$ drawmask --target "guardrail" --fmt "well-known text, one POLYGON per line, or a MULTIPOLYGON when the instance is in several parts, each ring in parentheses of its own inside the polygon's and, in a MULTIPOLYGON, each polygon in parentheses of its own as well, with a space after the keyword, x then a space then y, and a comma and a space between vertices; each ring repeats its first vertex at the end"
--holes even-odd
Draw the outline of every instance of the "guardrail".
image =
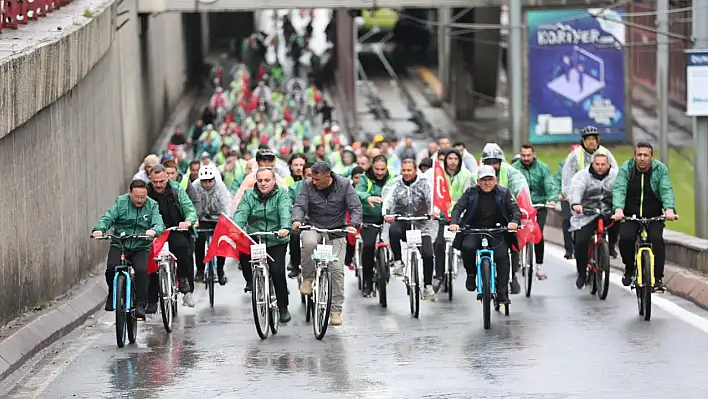
POLYGON ((15 30, 19 29, 21 25, 26 25, 48 15, 50 13, 74 1, 75 0, 0 0, 0 33, 5 29, 11 29, 15 30))

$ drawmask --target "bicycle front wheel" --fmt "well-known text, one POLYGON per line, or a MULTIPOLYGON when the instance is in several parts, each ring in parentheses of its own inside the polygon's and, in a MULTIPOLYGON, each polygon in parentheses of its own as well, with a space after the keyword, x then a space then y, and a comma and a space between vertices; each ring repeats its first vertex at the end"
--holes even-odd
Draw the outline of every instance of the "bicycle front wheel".
POLYGON ((318 271, 316 285, 313 290, 313 303, 314 307, 313 312, 313 331, 316 339, 320 340, 325 336, 328 326, 331 309, 331 301, 332 303, 331 292, 332 289, 331 284, 332 281, 330 271, 327 267, 325 267, 318 271))
POLYGON ((608 294, 610 282, 610 269, 609 246, 607 241, 603 240, 601 245, 597 249, 597 257, 595 277, 598 297, 602 300, 606 299, 608 294))
POLYGON ((132 280, 128 279, 126 283, 130 285, 130 308, 126 315, 126 321, 128 340, 130 344, 134 344, 136 342, 137 334, 137 319, 135 313, 135 286, 132 280))
POLYGON ((648 251, 643 251, 641 258, 641 269, 640 269, 643 274, 642 281, 643 279, 643 287, 642 287, 644 315, 644 320, 650 321, 651 317, 652 308, 651 299, 653 288, 651 282, 652 278, 651 271, 651 257, 648 251))
POLYGON ((419 318, 420 306, 420 287, 418 267, 418 257, 412 254, 410 264, 410 291, 409 300, 411 313, 414 318, 419 318))
POLYGON ((116 281, 114 296, 115 308, 114 306, 115 316, 116 340, 118 348, 123 348, 126 340, 126 328, 127 330, 126 321, 127 317, 126 300, 126 276, 121 272, 119 272, 116 281))
POLYGON ((526 297, 530 297, 531 295, 532 288, 534 276, 533 270, 534 254, 534 244, 530 242, 525 245, 522 251, 522 257, 520 258, 523 263, 522 268, 522 274, 524 278, 524 288, 526 297))
POLYGON ((381 247, 377 249, 376 262, 376 279, 375 283, 377 287, 378 294, 380 306, 387 307, 387 293, 388 271, 387 269, 388 265, 388 261, 387 257, 386 248, 381 247))
POLYGON ((269 334, 268 318, 269 308, 269 297, 266 286, 266 280, 261 268, 254 268, 252 282, 252 307, 255 327, 258 334, 261 339, 266 339, 269 334))
POLYGON ((454 249, 451 245, 447 254, 447 259, 448 269, 444 276, 444 286, 448 294, 449 301, 452 301, 453 297, 453 284, 454 272, 456 268, 455 262, 457 262, 457 256, 454 249))
POLYGON ((490 274, 491 276, 491 265, 489 259, 485 257, 481 261, 482 285, 482 295, 483 317, 483 321, 484 329, 489 329, 491 326, 491 304, 492 300, 491 285, 490 274))
POLYGON ((279 327, 279 317, 280 317, 278 304, 272 279, 272 276, 269 276, 269 312, 268 314, 269 318, 270 330, 274 335, 278 333, 279 327))
POLYGON ((173 305, 172 298, 172 283, 168 271, 164 265, 160 265, 158 273, 159 274, 160 304, 160 309, 164 327, 169 334, 172 330, 172 318, 173 314, 172 305, 173 305))
MULTIPOLYGON (((209 298, 210 305, 213 309, 214 304, 215 276, 215 260, 212 260, 212 263, 209 265, 207 273, 207 286, 209 298)), ((248 264, 244 267, 250 267, 248 264)))

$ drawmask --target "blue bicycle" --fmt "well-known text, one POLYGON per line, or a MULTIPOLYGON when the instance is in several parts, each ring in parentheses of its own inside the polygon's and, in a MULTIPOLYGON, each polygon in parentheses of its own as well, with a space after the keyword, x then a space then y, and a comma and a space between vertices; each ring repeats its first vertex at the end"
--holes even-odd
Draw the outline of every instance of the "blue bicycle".
MULTIPOLYGON (((502 233, 512 231, 505 227, 497 227, 493 228, 483 228, 463 229, 460 231, 464 234, 481 235, 481 246, 476 252, 477 282, 477 300, 482 301, 483 311, 483 319, 484 329, 489 329, 491 325, 491 304, 494 300, 495 311, 499 311, 501 304, 497 301, 496 280, 497 273, 494 258, 494 249, 489 247, 489 241, 487 237, 493 237, 494 234, 502 233)), ((509 316, 509 303, 504 304, 505 315, 509 316)))
POLYGON ((122 348, 125 344, 126 334, 130 344, 135 344, 137 333, 137 321, 145 319, 137 319, 135 312, 135 288, 132 279, 134 272, 132 265, 125 257, 125 243, 129 240, 141 239, 152 240, 152 237, 145 235, 126 235, 124 232, 119 235, 106 234, 94 239, 101 240, 106 240, 113 239, 120 244, 121 248, 120 260, 120 264, 115 267, 115 272, 113 282, 113 306, 115 314, 116 324, 116 338, 118 347, 122 348))

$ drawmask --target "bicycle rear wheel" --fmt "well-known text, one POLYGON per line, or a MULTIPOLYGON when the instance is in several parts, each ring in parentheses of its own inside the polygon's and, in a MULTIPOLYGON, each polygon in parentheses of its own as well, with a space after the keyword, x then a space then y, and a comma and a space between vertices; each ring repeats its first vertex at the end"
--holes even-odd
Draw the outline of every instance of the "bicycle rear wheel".
POLYGON ((534 244, 530 242, 523 248, 520 260, 524 263, 522 266, 522 274, 524 278, 524 288, 526 297, 530 297, 531 295, 532 288, 534 276, 533 270, 534 254, 534 244))
POLYGON ((123 348, 126 340, 126 328, 127 330, 126 321, 127 317, 126 304, 126 280, 125 275, 121 272, 117 272, 119 273, 117 277, 114 295, 115 301, 115 308, 114 306, 115 316, 116 340, 118 348, 123 348))
POLYGON ((357 278, 357 282, 359 291, 363 291, 363 278, 362 274, 363 274, 362 268, 361 257, 361 242, 357 239, 355 246, 355 254, 354 258, 355 266, 355 273, 357 278))
POLYGON ((418 267, 418 259, 416 255, 412 255, 410 263, 410 273, 411 277, 410 286, 410 291, 409 298, 411 314, 412 314, 414 318, 419 318, 420 306, 420 287, 418 267))
POLYGON ((270 330, 274 335, 278 333, 279 327, 279 309, 272 279, 272 276, 270 276, 269 281, 269 291, 270 295, 269 300, 269 312, 268 314, 269 318, 270 330))
POLYGON ((381 247, 377 249, 376 260, 376 271, 375 275, 376 279, 375 283, 377 288, 380 306, 387 307, 387 291, 388 273, 387 269, 388 265, 387 253, 385 247, 381 247))
POLYGON ((172 287, 171 291, 172 295, 171 294, 172 306, 172 315, 173 321, 176 316, 177 318, 178 310, 178 304, 179 294, 176 275, 177 275, 176 264, 172 264, 171 281, 171 287, 172 287))
POLYGON ((610 268, 609 247, 607 241, 603 240, 601 245, 597 247, 596 269, 595 278, 597 289, 597 294, 600 299, 604 301, 607 297, 610 283, 610 268))
POLYGON ((483 317, 483 321, 484 329, 489 329, 491 325, 491 306, 492 298, 490 277, 491 273, 491 265, 489 259, 485 257, 481 261, 482 285, 482 295, 483 317))
MULTIPOLYGON (((210 306, 213 308, 214 304, 215 276, 215 269, 216 265, 215 264, 216 260, 212 260, 208 268, 207 275, 207 286, 209 297, 210 306)), ((250 265, 246 265, 245 267, 250 267, 250 265)))
POLYGON ((172 299, 172 283, 166 267, 161 264, 158 273, 159 274, 160 304, 160 308, 163 324, 165 329, 169 334, 172 330, 172 319, 173 313, 172 306, 173 304, 172 299))
POLYGON ((126 321, 128 340, 130 344, 134 344, 136 342, 137 334, 137 319, 135 313, 135 286, 132 280, 127 280, 127 284, 130 284, 130 308, 126 315, 126 321))
POLYGON ((651 317, 652 308, 651 299, 653 288, 651 282, 652 277, 651 272, 651 257, 648 251, 643 251, 641 258, 641 271, 643 274, 642 281, 643 279, 643 300, 644 316, 644 320, 650 321, 651 317))
POLYGON ((447 263, 448 267, 446 272, 444 275, 444 286, 448 294, 449 301, 452 301, 453 297, 453 286, 454 270, 457 268, 453 265, 457 261, 457 257, 454 249, 453 249, 451 245, 447 254, 447 263))
MULTIPOLYGON (((297 277, 298 287, 299 288, 302 284, 303 279, 302 277, 302 273, 300 272, 297 277)), ((301 293, 300 292, 301 302, 301 303, 307 306, 306 301, 307 303, 307 299, 305 295, 301 293)), ((309 322, 309 317, 308 320, 309 322)))
POLYGON ((325 336, 328 326, 331 309, 331 304, 332 300, 331 295, 331 275, 328 267, 323 267, 318 271, 317 276, 316 286, 313 290, 313 302, 314 307, 313 314, 313 331, 316 339, 320 340, 325 336))
POLYGON ((252 282, 252 307, 255 327, 258 334, 261 339, 266 339, 269 334, 268 318, 269 306, 269 296, 267 292, 265 276, 260 268, 254 267, 252 282))

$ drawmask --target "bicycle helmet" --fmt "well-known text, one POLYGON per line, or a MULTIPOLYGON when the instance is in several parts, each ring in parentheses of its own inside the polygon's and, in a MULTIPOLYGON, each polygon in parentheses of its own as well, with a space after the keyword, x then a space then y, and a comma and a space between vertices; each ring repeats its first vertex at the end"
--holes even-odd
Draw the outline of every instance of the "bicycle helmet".
POLYGON ((213 164, 208 164, 200 167, 198 174, 199 181, 200 180, 212 180, 216 178, 216 170, 213 164))
POLYGON ((597 128, 593 126, 589 125, 589 126, 584 127, 580 132, 582 138, 584 138, 588 136, 599 136, 599 132, 597 128))
POLYGON ((482 163, 492 162, 495 161, 500 163, 505 160, 504 152, 499 146, 498 144, 494 143, 487 143, 482 150, 482 154, 481 159, 482 163))
POLYGON ((267 148, 263 149, 259 149, 256 155, 256 161, 269 160, 267 159, 274 160, 276 156, 276 155, 271 149, 267 148))

